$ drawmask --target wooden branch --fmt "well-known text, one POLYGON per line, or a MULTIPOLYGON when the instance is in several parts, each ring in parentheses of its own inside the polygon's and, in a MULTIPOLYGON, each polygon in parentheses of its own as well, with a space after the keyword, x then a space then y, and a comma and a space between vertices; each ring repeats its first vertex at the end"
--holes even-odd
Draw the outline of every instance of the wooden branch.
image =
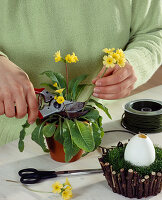
POLYGON ((121 176, 122 175, 118 174, 118 181, 120 192, 124 197, 124 191, 122 187, 122 183, 121 176))
POLYGON ((153 185, 152 195, 156 195, 156 190, 157 184, 157 180, 156 177, 153 185))
POLYGON ((111 167, 109 163, 105 163, 105 170, 107 181, 110 187, 113 188, 112 178, 112 174, 111 170, 112 166, 111 167))
POLYGON ((156 195, 161 192, 162 182, 162 173, 158 172, 157 175, 157 183, 155 195, 156 195))
POLYGON ((137 198, 140 199, 141 199, 143 195, 144 190, 144 186, 143 185, 145 181, 145 179, 139 179, 139 184, 137 198))
POLYGON ((97 159, 99 160, 102 170, 103 170, 103 174, 105 177, 105 170, 103 161, 102 157, 97 159))
POLYGON ((156 174, 157 173, 153 172, 152 171, 150 179, 149 191, 149 195, 150 197, 153 193, 153 186, 155 179, 156 174))
POLYGON ((147 197, 149 194, 149 178, 151 178, 147 175, 143 178, 145 178, 144 187, 144 197, 147 197))
POLYGON ((132 190, 133 193, 134 198, 136 195, 136 193, 138 185, 138 179, 139 177, 137 172, 135 171, 134 173, 132 185, 132 189, 133 191, 132 190))
POLYGON ((120 168, 120 173, 122 182, 122 186, 125 198, 126 196, 127 198, 127 194, 126 183, 126 178, 124 168, 122 168, 121 170, 120 168))
POLYGON ((129 168, 128 173, 126 178, 127 182, 127 196, 130 198, 134 197, 133 196, 132 185, 133 171, 134 170, 130 169, 129 168))
POLYGON ((119 195, 120 193, 119 187, 118 183, 116 173, 114 170, 112 173, 113 186, 115 190, 119 195))

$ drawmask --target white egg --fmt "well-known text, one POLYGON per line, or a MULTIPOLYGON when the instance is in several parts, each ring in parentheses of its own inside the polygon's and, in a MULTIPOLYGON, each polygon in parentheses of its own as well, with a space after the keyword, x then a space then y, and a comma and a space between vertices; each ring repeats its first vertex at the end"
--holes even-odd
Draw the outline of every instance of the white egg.
POLYGON ((151 140, 147 135, 143 134, 138 134, 131 138, 126 147, 124 155, 124 159, 134 165, 139 166, 148 166, 154 162, 155 160, 155 149, 151 140))

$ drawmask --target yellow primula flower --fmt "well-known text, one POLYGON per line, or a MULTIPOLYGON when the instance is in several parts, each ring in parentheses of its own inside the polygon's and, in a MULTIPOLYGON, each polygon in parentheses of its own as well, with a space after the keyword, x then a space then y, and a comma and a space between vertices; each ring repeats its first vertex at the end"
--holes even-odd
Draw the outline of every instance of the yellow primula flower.
POLYGON ((66 178, 65 185, 67 185, 71 187, 71 185, 67 177, 66 178))
POLYGON ((116 49, 114 48, 110 49, 106 48, 105 49, 104 47, 103 52, 110 54, 114 52, 113 51, 116 49))
POLYGON ((53 85, 55 87, 57 87, 58 86, 56 81, 53 85))
POLYGON ((53 190, 51 191, 54 193, 60 193, 62 188, 63 188, 63 185, 59 182, 58 181, 56 182, 52 185, 53 190))
POLYGON ((69 54, 67 54, 65 58, 66 62, 71 63, 72 63, 73 57, 69 54))
POLYGON ((60 94, 63 92, 64 88, 57 90, 54 91, 60 94))
POLYGON ((76 56, 74 52, 73 53, 71 56, 72 62, 77 63, 75 62, 79 61, 77 56, 76 56))
POLYGON ((122 49, 118 49, 117 48, 116 53, 120 55, 120 57, 125 57, 124 53, 122 49))
POLYGON ((56 99, 57 103, 61 104, 65 101, 63 96, 58 96, 56 99))
POLYGON ((70 200, 68 199, 72 198, 72 191, 67 189, 65 189, 62 193, 62 198, 65 200, 70 200))
POLYGON ((60 50, 56 52, 54 56, 55 58, 55 62, 57 62, 61 61, 61 59, 60 50))
POLYGON ((103 64, 106 65, 104 66, 108 68, 109 67, 114 67, 115 66, 116 60, 110 55, 108 56, 104 56, 103 59, 103 64))
POLYGON ((116 53, 112 53, 111 55, 117 62, 120 58, 120 55, 116 53))
POLYGON ((57 97, 57 96, 55 96, 54 98, 56 101, 57 97))
POLYGON ((126 59, 124 58, 120 58, 117 63, 120 67, 124 67, 125 65, 126 59))

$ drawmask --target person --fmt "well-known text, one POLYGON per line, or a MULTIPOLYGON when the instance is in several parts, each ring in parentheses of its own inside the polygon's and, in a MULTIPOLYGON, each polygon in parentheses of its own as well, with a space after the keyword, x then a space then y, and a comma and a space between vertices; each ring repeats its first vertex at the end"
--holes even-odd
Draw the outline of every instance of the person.
POLYGON ((18 120, 13 117, 22 118, 28 113, 28 121, 31 125, 36 120, 38 111, 36 96, 34 92, 34 87, 40 88, 40 83, 48 81, 45 77, 38 75, 45 70, 52 70, 65 74, 64 64, 55 64, 53 60, 53 55, 57 50, 61 50, 62 55, 69 53, 75 52, 79 58, 80 62, 69 67, 70 75, 70 79, 81 74, 89 74, 89 78, 95 86, 93 96, 102 99, 108 100, 124 98, 129 95, 132 90, 148 80, 162 62, 162 7, 161 0, 126 0, 114 1, 82 0, 78 1, 72 0, 60 0, 36 1, 0 0, 0 24, 1 28, 0 35, 0 113, 0 145, 4 144, 17 138, 19 134, 20 124, 26 119, 18 120), (123 49, 127 60, 125 68, 120 68, 117 65, 113 68, 108 68, 103 78, 99 78, 105 68, 102 69, 102 49, 106 47, 109 48, 123 49))

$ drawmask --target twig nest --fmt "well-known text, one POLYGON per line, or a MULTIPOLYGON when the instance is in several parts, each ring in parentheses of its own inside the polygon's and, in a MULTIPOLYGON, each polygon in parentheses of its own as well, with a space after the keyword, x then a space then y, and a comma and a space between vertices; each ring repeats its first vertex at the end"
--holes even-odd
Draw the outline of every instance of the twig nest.
POLYGON ((147 135, 143 134, 140 133, 131 138, 126 147, 124 155, 124 159, 132 164, 136 166, 148 166, 152 164, 155 160, 155 149, 153 144, 151 140, 147 135))

